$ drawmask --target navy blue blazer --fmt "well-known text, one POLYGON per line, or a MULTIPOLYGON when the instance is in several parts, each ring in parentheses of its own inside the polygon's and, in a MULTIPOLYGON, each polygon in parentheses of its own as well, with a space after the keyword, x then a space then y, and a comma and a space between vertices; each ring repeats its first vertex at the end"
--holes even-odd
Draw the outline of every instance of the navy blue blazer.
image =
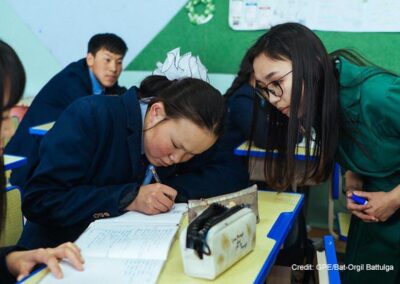
MULTIPOLYGON (((32 177, 26 185, 22 208, 28 220, 18 246, 30 249, 39 247, 54 246, 66 241, 74 241, 95 218, 118 216, 123 213, 120 209, 120 201, 127 193, 140 187, 147 164, 141 160, 141 138, 142 128, 141 113, 137 97, 137 89, 134 87, 122 96, 90 96, 76 101, 60 116, 55 125, 44 137, 40 147, 40 161, 32 177)), ((188 162, 165 168, 157 169, 163 183, 175 188, 181 200, 214 196, 232 192, 248 186, 247 170, 240 159, 233 155, 233 149, 222 148, 223 143, 219 142, 209 150, 188 162)))
POLYGON ((140 108, 136 95, 136 88, 132 88, 127 93, 121 96, 89 96, 78 100, 71 104, 59 118, 54 126, 43 138, 39 151, 39 162, 32 177, 27 183, 24 191, 22 209, 28 220, 19 243, 21 247, 32 248, 57 245, 65 241, 73 241, 81 234, 88 224, 98 218, 118 216, 123 213, 119 209, 121 198, 128 192, 137 189, 140 185, 146 165, 141 160, 142 121, 140 108))
MULTIPOLYGON (((23 188, 28 179, 32 174, 38 162, 38 151, 41 137, 29 134, 30 127, 57 120, 60 114, 75 100, 92 94, 92 85, 87 64, 85 58, 70 64, 52 78, 41 90, 36 96, 19 126, 15 134, 5 148, 5 153, 24 156, 28 158, 28 165, 13 170, 10 180, 11 184, 19 186, 23 188)), ((106 88, 106 94, 123 94, 127 89, 116 84, 111 88, 106 88)))

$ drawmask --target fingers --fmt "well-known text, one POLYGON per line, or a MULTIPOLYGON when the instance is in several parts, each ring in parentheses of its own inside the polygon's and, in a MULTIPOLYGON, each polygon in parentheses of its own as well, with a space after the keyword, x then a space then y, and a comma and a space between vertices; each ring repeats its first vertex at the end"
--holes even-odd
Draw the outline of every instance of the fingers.
POLYGON ((177 192, 172 188, 162 184, 157 183, 144 186, 140 187, 139 193, 137 197, 134 201, 136 210, 150 215, 157 214, 169 211, 172 207, 174 203, 174 200, 177 194, 177 192))
POLYGON ((81 271, 83 270, 83 266, 84 260, 81 254, 81 252, 80 248, 76 245, 70 242, 68 242, 59 246, 54 249, 54 255, 59 259, 66 258, 76 269, 81 271))
POLYGON ((63 274, 60 266, 59 263, 58 259, 53 255, 52 255, 48 257, 46 263, 48 268, 54 276, 58 279, 59 279, 63 278, 63 274))
POLYGON ((352 192, 358 196, 363 197, 367 199, 369 199, 373 196, 372 195, 370 192, 362 191, 354 191, 352 192))
POLYGON ((169 186, 163 185, 162 189, 163 193, 169 197, 170 199, 170 200, 174 201, 177 195, 177 191, 174 189, 170 187, 169 186))
POLYGON ((365 214, 364 212, 360 211, 351 211, 351 213, 359 218, 365 222, 378 222, 379 220, 373 216, 365 214))
POLYGON ((371 208, 371 204, 369 203, 368 203, 365 205, 361 205, 354 202, 351 198, 351 193, 347 193, 346 204, 346 206, 349 211, 353 211, 355 210, 359 211, 363 211, 371 208))
POLYGON ((82 271, 83 269, 83 265, 84 261, 81 255, 80 250, 75 244, 69 242, 61 245, 53 249, 38 249, 36 255, 38 262, 46 264, 48 268, 54 275, 58 279, 62 279, 63 275, 59 262, 59 260, 64 258, 70 262, 75 269, 82 271))
POLYGON ((19 273, 17 277, 16 276, 17 281, 21 281, 21 280, 29 275, 32 269, 32 266, 28 265, 21 265, 19 273))

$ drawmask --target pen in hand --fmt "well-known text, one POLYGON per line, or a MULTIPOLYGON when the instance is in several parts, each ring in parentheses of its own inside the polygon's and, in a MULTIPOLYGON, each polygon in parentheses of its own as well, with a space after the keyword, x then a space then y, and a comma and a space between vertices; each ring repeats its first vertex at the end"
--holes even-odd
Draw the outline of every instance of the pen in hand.
MULTIPOLYGON (((146 176, 149 175, 153 177, 156 182, 161 184, 161 180, 158 175, 157 173, 154 165, 150 164, 148 167, 148 170, 146 176)), ((164 192, 164 195, 168 197, 171 201, 174 201, 175 197, 176 196, 172 196, 164 192)), ((145 180, 147 180, 149 184, 151 180, 151 177, 150 179, 146 177, 145 180)))
POLYGON ((156 171, 154 166, 152 165, 150 165, 149 168, 153 176, 153 177, 157 183, 161 183, 161 181, 156 171))

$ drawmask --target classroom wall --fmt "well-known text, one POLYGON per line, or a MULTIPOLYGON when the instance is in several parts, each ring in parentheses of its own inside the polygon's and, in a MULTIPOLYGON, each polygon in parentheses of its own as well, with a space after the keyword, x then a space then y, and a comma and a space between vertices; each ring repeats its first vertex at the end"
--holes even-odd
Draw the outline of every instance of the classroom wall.
MULTIPOLYGON (((128 87, 138 83, 153 70, 157 61, 163 61, 167 52, 180 45, 182 53, 190 51, 194 54, 200 56, 204 64, 209 69, 211 83, 223 92, 228 88, 238 68, 241 59, 247 49, 264 31, 233 31, 228 25, 228 0, 216 0, 214 18, 205 25, 194 25, 190 23, 184 6, 188 0, 165 1, 161 0, 137 1, 121 0, 115 1, 77 0, 63 1, 41 0, 32 1, 14 0, 0 0, 0 37, 8 42, 17 50, 27 71, 28 79, 25 96, 33 96, 56 73, 68 63, 85 56, 87 42, 92 34, 104 31, 112 31, 124 37, 130 49, 125 60, 125 69, 119 82, 128 87)), ((371 33, 325 32, 316 31, 317 35, 321 38, 329 52, 339 48, 353 48, 383 67, 400 73, 400 33, 371 33)))

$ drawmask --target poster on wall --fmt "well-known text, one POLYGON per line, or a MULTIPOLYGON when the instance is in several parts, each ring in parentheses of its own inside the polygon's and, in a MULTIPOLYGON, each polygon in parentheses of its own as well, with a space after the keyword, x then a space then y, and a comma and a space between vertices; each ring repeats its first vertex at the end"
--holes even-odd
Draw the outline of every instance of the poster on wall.
POLYGON ((287 22, 296 22, 301 23, 314 30, 354 32, 396 32, 400 31, 400 1, 396 0, 337 0, 333 1, 319 0, 309 1, 311 0, 229 0, 229 26, 234 30, 262 30, 267 29, 276 24, 287 22))

